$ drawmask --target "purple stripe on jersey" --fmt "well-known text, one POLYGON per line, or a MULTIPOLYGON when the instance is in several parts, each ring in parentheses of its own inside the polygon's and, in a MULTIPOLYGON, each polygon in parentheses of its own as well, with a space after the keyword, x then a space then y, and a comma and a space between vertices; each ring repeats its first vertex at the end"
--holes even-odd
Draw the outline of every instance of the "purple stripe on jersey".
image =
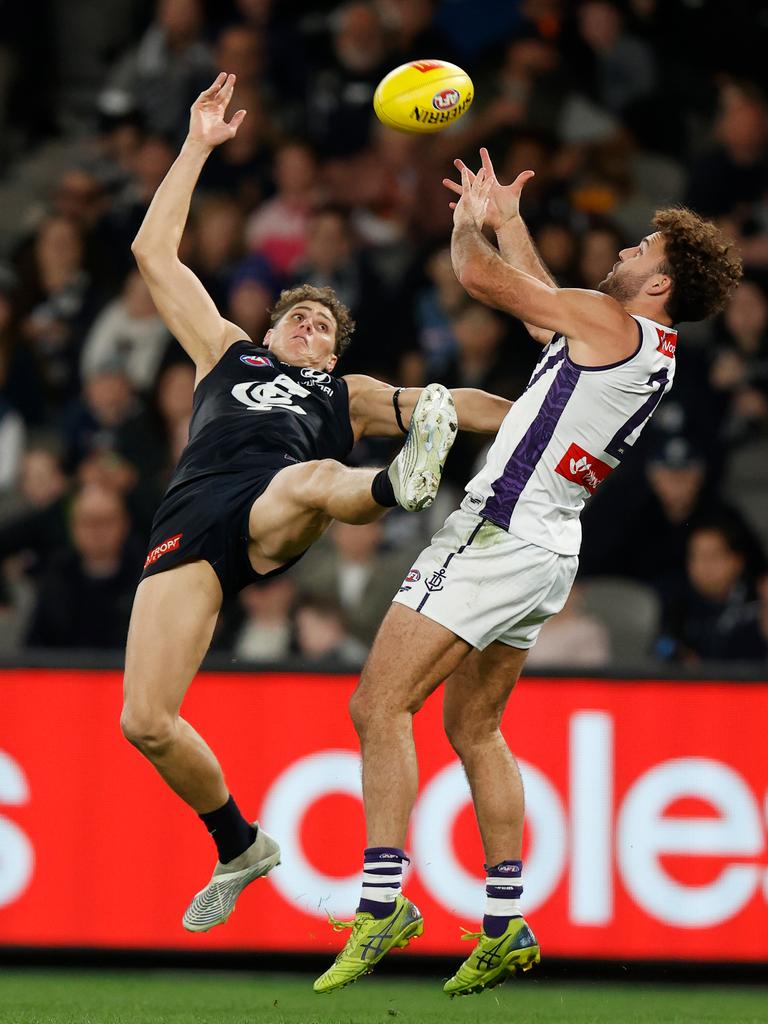
POLYGON ((559 352, 549 357, 540 369, 536 369, 534 373, 525 389, 527 391, 550 369, 555 366, 565 358, 565 346, 559 352))
POLYGON ((580 371, 571 364, 564 362, 555 376, 536 416, 510 457, 501 476, 492 485, 492 494, 479 514, 506 530, 509 526, 512 514, 523 490, 533 474, 540 458, 552 438, 555 428, 580 377, 580 371))

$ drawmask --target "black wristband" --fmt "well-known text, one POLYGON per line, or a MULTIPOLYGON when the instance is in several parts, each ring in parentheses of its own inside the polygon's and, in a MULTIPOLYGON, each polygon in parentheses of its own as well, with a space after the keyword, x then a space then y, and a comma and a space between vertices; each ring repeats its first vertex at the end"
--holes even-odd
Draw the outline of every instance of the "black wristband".
POLYGON ((399 387, 394 392, 392 396, 393 405, 395 413, 397 425, 403 434, 407 434, 408 431, 403 422, 399 405, 399 394, 405 388, 399 387))

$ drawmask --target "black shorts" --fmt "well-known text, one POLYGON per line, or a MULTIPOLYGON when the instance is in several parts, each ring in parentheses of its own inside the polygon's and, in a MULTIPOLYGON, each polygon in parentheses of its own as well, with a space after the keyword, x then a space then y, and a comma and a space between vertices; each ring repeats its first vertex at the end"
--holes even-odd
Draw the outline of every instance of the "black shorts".
POLYGON ((265 456, 260 459, 255 458, 247 473, 220 473, 180 484, 165 496, 153 520, 148 552, 141 580, 189 561, 204 560, 210 563, 218 578, 225 598, 234 595, 249 584, 284 572, 302 556, 294 557, 283 566, 267 574, 256 573, 251 566, 248 554, 250 510, 254 502, 265 490, 275 475, 289 464, 283 457, 265 456))

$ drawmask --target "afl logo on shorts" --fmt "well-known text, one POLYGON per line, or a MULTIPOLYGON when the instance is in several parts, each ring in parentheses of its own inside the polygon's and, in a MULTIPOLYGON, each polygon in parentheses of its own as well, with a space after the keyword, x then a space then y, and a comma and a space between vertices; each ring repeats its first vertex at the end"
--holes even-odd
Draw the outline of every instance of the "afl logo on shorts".
POLYGON ((246 355, 240 355, 240 361, 248 365, 255 366, 273 366, 271 360, 264 356, 246 355))
POLYGON ((405 583, 413 583, 417 582, 421 579, 421 575, 418 569, 412 568, 408 573, 405 579, 405 583))
POLYGON ((301 376, 318 384, 323 384, 328 383, 331 379, 330 374, 323 371, 310 368, 305 368, 301 370, 301 376))
POLYGON ((439 111, 445 111, 453 109, 459 102, 461 97, 458 91, 454 89, 446 89, 434 95, 432 102, 434 108, 439 111))

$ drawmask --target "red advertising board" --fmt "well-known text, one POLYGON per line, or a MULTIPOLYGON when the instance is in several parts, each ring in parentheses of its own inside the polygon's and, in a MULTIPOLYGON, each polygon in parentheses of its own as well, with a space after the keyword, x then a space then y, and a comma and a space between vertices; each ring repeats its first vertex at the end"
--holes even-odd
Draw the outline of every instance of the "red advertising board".
MULTIPOLYGON (((336 949, 340 940, 325 924, 328 912, 343 917, 355 908, 364 836, 357 744, 345 707, 355 679, 344 676, 205 673, 193 685, 184 712, 219 754, 238 803, 282 842, 283 866, 245 892, 231 921, 207 934, 190 935, 181 928, 181 912, 212 869, 212 847, 198 819, 172 795, 119 733, 120 678, 117 672, 0 670, 0 944, 315 951, 336 949)), ((768 961, 768 846, 766 835, 768 684, 536 679, 522 681, 503 725, 520 762, 528 795, 524 905, 546 955, 574 957, 768 961)), ((437 693, 415 719, 422 778, 408 843, 413 863, 405 887, 424 912, 426 931, 413 953, 463 953, 459 926, 475 927, 483 908, 483 859, 463 774, 441 730, 441 700, 437 693)))

